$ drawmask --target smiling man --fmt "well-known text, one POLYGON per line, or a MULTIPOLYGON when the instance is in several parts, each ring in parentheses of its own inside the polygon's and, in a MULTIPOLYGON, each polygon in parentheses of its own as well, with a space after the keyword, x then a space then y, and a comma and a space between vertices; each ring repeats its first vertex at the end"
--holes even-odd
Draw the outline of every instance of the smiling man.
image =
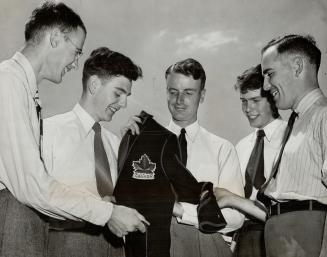
MULTIPOLYGON (((127 57, 117 52, 112 51, 104 46, 93 51, 84 64, 82 81, 83 91, 81 98, 72 111, 45 119, 44 123, 43 158, 49 174, 56 178, 61 182, 77 190, 90 194, 99 199, 103 198, 112 199, 112 193, 117 177, 117 157, 120 140, 111 132, 99 125, 100 121, 110 122, 117 111, 127 106, 127 98, 131 93, 132 82, 142 76, 142 70, 127 57)), ((48 256, 91 256, 104 257, 124 256, 121 242, 111 234, 107 228, 84 223, 50 220, 49 248, 48 256)), ((132 210, 126 207, 116 213, 122 224, 130 222, 124 217, 126 210, 132 210)))
POLYGON ((318 81, 318 74, 321 58, 321 52, 312 37, 299 35, 288 35, 271 40, 262 50, 262 70, 265 77, 264 88, 272 94, 277 107, 284 110, 291 109, 292 111, 284 138, 284 146, 274 166, 273 175, 266 185, 264 193, 272 199, 270 209, 271 217, 267 222, 265 228, 265 243, 268 256, 303 256, 318 257, 320 252, 327 207, 327 108, 327 98, 322 94, 318 81))
POLYGON ((113 232, 120 236, 136 229, 144 230, 143 216, 134 210, 105 201, 89 193, 82 192, 59 182, 48 174, 41 156, 42 127, 41 110, 38 94, 38 88, 43 80, 51 81, 57 84, 61 82, 64 75, 70 70, 77 67, 78 58, 81 54, 86 34, 86 29, 79 15, 63 3, 57 3, 53 1, 45 1, 41 6, 35 9, 25 26, 25 43, 21 50, 10 59, 0 63, 0 139, 0 236, 0 256, 12 256, 43 257, 46 251, 48 232, 45 215, 53 217, 87 221, 91 223, 103 226, 107 224, 113 232), (126 215, 121 215, 122 211, 126 215))
MULTIPOLYGON (((242 75, 238 76, 235 87, 240 93, 240 98, 243 112, 249 122, 251 127, 255 129, 253 132, 241 140, 236 146, 239 159, 245 187, 245 197, 254 202, 258 202, 257 193, 264 182, 270 175, 274 161, 279 151, 286 126, 286 122, 281 119, 271 94, 263 89, 264 80, 260 64, 244 71, 242 75)), ((265 257, 264 236, 264 222, 256 217, 248 215, 242 227, 238 233, 236 251, 236 256, 241 257, 265 257)))
MULTIPOLYGON (((226 227, 219 231, 221 234, 235 230, 241 226, 243 221, 244 217, 238 210, 231 208, 229 201, 220 201, 224 193, 237 196, 243 196, 243 188, 238 160, 236 152, 232 144, 228 141, 209 132, 199 125, 198 116, 198 110, 200 103, 203 103, 206 91, 205 87, 206 75, 202 65, 191 57, 171 65, 166 71, 165 75, 167 87, 167 100, 168 108, 171 114, 171 121, 167 128, 179 137, 182 150, 182 158, 186 166, 198 181, 209 181, 213 183, 215 195, 224 217, 227 223, 226 227)), ((228 245, 224 241, 220 233, 215 233, 210 235, 200 232, 197 228, 197 218, 195 206, 185 203, 175 203, 174 214, 177 218, 178 222, 173 217, 171 228, 171 256, 185 257, 214 256, 231 256, 231 252, 228 245)))

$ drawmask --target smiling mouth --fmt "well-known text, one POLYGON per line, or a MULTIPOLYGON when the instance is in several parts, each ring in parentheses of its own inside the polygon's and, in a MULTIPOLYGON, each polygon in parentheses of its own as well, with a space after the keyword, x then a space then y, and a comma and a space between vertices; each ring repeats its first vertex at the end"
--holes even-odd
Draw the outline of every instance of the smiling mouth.
POLYGON ((275 90, 271 90, 271 93, 274 98, 278 93, 279 93, 277 89, 273 89, 275 90))
POLYGON ((110 106, 108 106, 107 109, 108 109, 113 113, 117 112, 119 109, 118 107, 110 106))
POLYGON ((257 118, 259 116, 257 115, 247 115, 248 119, 253 120, 257 118))

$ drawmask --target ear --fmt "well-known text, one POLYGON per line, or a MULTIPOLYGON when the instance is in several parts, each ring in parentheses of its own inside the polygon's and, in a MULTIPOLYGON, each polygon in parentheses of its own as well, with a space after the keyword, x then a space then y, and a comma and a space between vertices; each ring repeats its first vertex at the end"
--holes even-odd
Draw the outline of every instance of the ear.
POLYGON ((304 67, 304 60, 302 56, 295 56, 292 61, 292 66, 295 77, 298 78, 303 71, 304 67))
POLYGON ((200 99, 200 103, 203 103, 206 91, 206 89, 202 89, 200 93, 201 94, 200 99))
POLYGON ((96 75, 92 75, 89 79, 88 84, 88 88, 89 92, 91 95, 95 95, 101 85, 101 81, 100 80, 96 75))
POLYGON ((56 48, 59 44, 60 40, 62 40, 61 33, 61 31, 57 28, 53 28, 50 33, 50 43, 53 48, 56 48))

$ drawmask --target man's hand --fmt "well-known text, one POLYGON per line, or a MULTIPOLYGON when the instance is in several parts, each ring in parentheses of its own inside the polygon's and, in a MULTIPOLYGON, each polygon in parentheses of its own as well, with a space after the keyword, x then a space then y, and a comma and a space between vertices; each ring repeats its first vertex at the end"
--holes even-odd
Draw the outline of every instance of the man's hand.
POLYGON ((175 202, 173 210, 173 216, 180 218, 182 218, 184 211, 184 210, 182 206, 179 202, 175 202))
POLYGON ((141 119, 137 116, 131 116, 128 121, 125 126, 124 126, 120 129, 121 135, 122 136, 129 130, 131 131, 132 135, 138 135, 140 132, 138 123, 141 123, 141 119))
POLYGON ((122 237, 131 232, 139 230, 143 233, 147 230, 146 229, 145 225, 150 225, 150 223, 139 213, 134 209, 119 205, 113 205, 113 209, 112 214, 107 224, 108 228, 118 237, 122 237))

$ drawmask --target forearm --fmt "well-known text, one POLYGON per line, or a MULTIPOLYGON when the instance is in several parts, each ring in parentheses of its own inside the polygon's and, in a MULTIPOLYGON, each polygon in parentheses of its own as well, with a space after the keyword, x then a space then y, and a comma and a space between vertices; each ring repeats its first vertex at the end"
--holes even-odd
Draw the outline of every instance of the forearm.
POLYGON ((232 193, 225 189, 219 188, 215 188, 215 194, 218 204, 220 208, 232 208, 236 209, 241 212, 252 216, 260 220, 265 221, 266 219, 266 211, 265 211, 263 206, 259 208, 259 203, 257 204, 253 201, 232 193))

